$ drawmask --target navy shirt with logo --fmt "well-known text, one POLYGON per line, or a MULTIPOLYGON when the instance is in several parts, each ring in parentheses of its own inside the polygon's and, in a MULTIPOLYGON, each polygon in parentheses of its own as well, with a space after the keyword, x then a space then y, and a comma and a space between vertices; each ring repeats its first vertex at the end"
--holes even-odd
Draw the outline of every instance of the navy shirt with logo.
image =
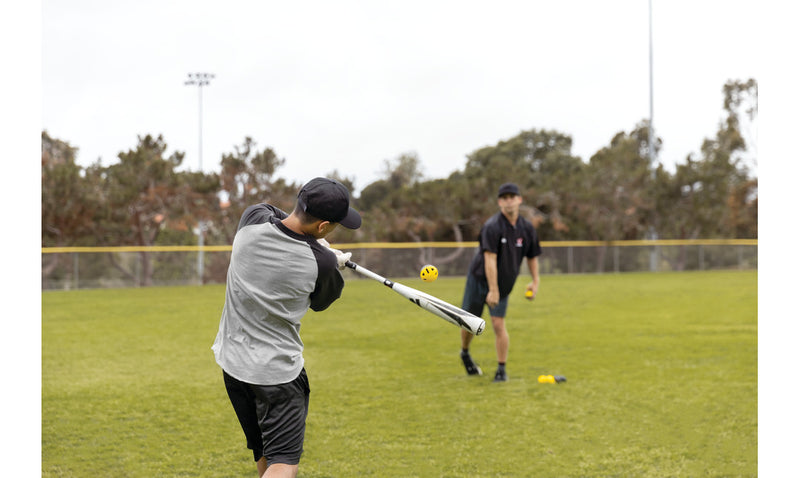
POLYGON ((502 213, 498 212, 484 223, 480 233, 480 239, 479 250, 472 260, 469 269, 470 273, 486 284, 486 279, 484 263, 484 252, 488 251, 497 254, 497 265, 498 285, 500 298, 508 296, 512 290, 520 269, 523 258, 532 258, 541 254, 541 248, 537 234, 532 224, 521 216, 517 220, 516 225, 512 226, 508 220, 502 213))

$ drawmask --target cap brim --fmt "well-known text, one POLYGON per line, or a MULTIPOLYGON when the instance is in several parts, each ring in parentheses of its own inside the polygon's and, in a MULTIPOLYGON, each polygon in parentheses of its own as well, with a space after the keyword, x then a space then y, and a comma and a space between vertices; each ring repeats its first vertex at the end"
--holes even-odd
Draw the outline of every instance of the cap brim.
POLYGON ((358 229, 361 225, 362 219, 359 213, 350 206, 347 216, 338 223, 349 229, 358 229))

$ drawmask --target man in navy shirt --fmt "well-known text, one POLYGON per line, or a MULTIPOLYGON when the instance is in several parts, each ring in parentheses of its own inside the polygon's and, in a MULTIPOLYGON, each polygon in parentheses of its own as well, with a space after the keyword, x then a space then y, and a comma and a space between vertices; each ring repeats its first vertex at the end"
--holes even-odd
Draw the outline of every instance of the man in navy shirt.
MULTIPOLYGON (((462 305, 463 309, 480 317, 484 309, 484 305, 488 306, 496 339, 496 349, 498 366, 494 379, 495 383, 509 380, 505 368, 509 347, 509 337, 505 323, 505 319, 508 297, 519 274, 521 263, 525 258, 533 280, 526 286, 526 298, 532 301, 537 294, 539 285, 538 257, 541 253, 540 243, 533 225, 518 214, 522 199, 518 187, 512 183, 505 183, 499 188, 497 201, 500 211, 487 220, 481 228, 479 250, 472 260, 469 268, 462 305)), ((474 335, 462 330, 461 335, 462 352, 461 357, 468 375, 482 375, 482 371, 472 359, 468 349, 474 335)))

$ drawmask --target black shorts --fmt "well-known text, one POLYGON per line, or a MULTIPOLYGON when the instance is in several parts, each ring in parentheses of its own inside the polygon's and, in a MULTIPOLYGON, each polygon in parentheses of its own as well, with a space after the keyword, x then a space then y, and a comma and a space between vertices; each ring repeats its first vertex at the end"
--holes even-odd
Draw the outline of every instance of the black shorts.
MULTIPOLYGON (((480 318, 485 307, 489 306, 486 303, 486 297, 489 291, 486 283, 478 280, 472 273, 468 274, 462 301, 462 309, 480 318)), ((489 307, 490 317, 498 317, 505 318, 508 302, 508 295, 499 299, 498 304, 494 307, 489 307)))
POLYGON ((276 385, 255 385, 240 381, 223 371, 224 382, 229 397, 247 440, 247 447, 252 450, 255 462, 264 456, 269 464, 279 463, 293 465, 298 464, 302 453, 310 390, 306 372, 304 368, 296 379, 288 383, 276 385))

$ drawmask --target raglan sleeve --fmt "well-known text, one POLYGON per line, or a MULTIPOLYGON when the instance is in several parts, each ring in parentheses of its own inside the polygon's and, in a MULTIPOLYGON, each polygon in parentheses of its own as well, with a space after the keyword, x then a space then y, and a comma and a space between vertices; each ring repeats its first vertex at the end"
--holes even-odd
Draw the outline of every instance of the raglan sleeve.
POLYGON ((284 219, 289 215, 280 209, 271 205, 264 203, 252 205, 245 209, 240 219, 237 229, 237 231, 248 225, 268 223, 271 217, 276 217, 279 219, 284 219))
POLYGON ((318 274, 314 289, 310 296, 310 308, 315 311, 322 311, 329 307, 334 301, 340 298, 344 285, 344 280, 341 274, 337 268, 337 261, 335 255, 315 241, 310 241, 310 245, 314 254, 318 267, 318 274))

